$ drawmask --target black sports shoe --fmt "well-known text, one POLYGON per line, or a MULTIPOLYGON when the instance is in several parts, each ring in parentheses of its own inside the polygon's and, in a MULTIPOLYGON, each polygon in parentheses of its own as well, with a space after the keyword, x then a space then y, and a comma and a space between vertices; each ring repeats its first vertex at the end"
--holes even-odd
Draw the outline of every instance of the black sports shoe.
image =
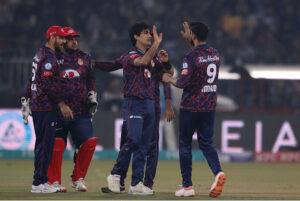
MULTIPOLYGON (((112 191, 107 187, 102 187, 101 190, 103 193, 112 193, 112 191)), ((120 192, 123 193, 125 192, 125 186, 120 186, 120 192)))

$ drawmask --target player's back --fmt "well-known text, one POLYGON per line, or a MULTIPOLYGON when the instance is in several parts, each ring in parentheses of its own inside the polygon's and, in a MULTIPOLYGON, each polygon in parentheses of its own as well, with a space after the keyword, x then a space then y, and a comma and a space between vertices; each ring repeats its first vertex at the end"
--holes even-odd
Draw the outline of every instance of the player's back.
POLYGON ((190 74, 189 83, 188 85, 184 87, 184 91, 182 97, 181 108, 188 109, 194 111, 210 111, 215 110, 216 106, 217 94, 217 86, 220 63, 219 53, 213 48, 206 44, 198 46, 183 59, 183 65, 182 74, 190 74))

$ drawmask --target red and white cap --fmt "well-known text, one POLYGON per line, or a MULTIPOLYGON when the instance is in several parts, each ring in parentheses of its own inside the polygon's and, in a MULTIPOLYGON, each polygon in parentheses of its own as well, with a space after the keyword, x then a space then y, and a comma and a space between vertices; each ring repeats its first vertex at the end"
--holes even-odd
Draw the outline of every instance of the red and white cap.
POLYGON ((80 34, 76 33, 74 29, 70 27, 65 27, 63 28, 65 33, 66 33, 67 36, 76 37, 80 37, 80 34))
POLYGON ((52 36, 63 36, 63 37, 67 36, 67 35, 64 30, 61 26, 59 26, 53 25, 55 26, 50 26, 47 31, 46 34, 47 39, 51 37, 52 36))

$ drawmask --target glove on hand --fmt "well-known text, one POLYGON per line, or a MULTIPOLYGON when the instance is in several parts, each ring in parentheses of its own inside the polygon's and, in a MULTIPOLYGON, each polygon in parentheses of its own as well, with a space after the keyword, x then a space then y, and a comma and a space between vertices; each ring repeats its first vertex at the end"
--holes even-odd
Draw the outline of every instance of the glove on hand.
POLYGON ((30 100, 30 98, 27 99, 27 101, 25 97, 22 97, 21 99, 21 103, 22 107, 21 105, 22 117, 25 125, 29 124, 28 123, 28 116, 31 115, 31 110, 29 106, 30 100))
POLYGON ((89 113, 91 117, 93 117, 97 111, 98 104, 97 99, 97 93, 94 91, 89 91, 88 94, 88 98, 90 105, 89 113))

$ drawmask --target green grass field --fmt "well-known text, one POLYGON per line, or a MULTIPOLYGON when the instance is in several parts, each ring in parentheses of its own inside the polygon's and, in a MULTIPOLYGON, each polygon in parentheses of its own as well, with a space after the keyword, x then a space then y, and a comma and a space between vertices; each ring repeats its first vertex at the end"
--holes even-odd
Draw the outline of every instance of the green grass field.
MULTIPOLYGON (((0 159, 0 176, 1 180, 0 185, 0 199, 4 200, 102 200, 154 200, 158 199, 165 200, 181 200, 185 198, 175 198, 174 193, 179 187, 181 180, 179 165, 179 161, 160 161, 159 164, 154 189, 157 192, 152 196, 134 196, 126 194, 105 194, 100 191, 100 187, 106 186, 106 178, 112 167, 114 161, 93 161, 86 178, 86 184, 88 188, 88 192, 77 192, 69 186, 69 182, 73 164, 71 160, 65 160, 63 164, 62 177, 63 185, 67 187, 68 192, 64 193, 46 194, 34 194, 30 193, 33 171, 33 160, 8 160, 0 159)), ((300 199, 300 164, 268 164, 246 163, 223 163, 222 165, 224 170, 227 175, 227 181, 222 196, 216 199, 223 199, 230 200, 237 199, 239 200, 246 199, 250 200, 255 199, 265 200, 266 199, 274 200, 279 199, 300 199)), ((213 180, 213 176, 205 162, 193 162, 193 181, 196 193, 195 198, 188 198, 188 200, 194 199, 201 200, 205 200, 210 199, 208 193, 213 180)), ((131 172, 129 172, 129 176, 126 183, 126 189, 128 189, 131 172)))

